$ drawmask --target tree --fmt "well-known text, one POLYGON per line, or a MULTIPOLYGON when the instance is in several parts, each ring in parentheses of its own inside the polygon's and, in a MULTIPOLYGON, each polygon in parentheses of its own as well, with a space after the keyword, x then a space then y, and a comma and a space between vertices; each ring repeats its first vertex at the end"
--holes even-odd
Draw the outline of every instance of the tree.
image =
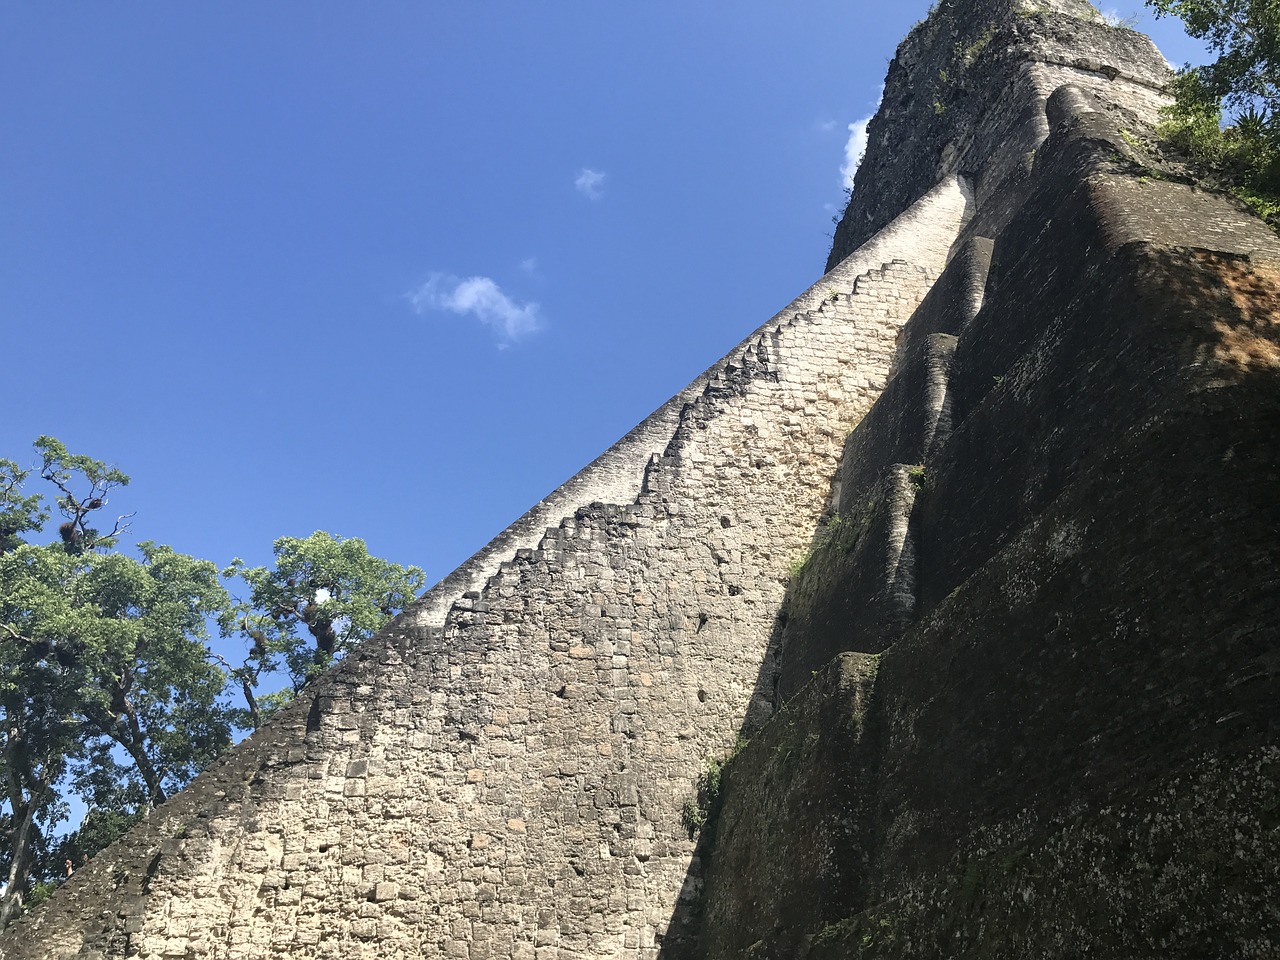
POLYGON ((1159 16, 1172 15, 1183 20, 1188 34, 1205 42, 1218 57, 1213 63, 1185 69, 1184 73, 1194 78, 1196 92, 1216 105, 1224 103, 1235 116, 1253 109, 1273 124, 1280 105, 1280 2, 1276 0, 1146 0, 1159 16))
POLYGON ((106 534, 90 525, 93 513, 104 508, 109 492, 128 483, 127 475, 91 458, 71 454, 55 439, 41 436, 35 446, 41 457, 40 475, 60 491, 55 503, 65 519, 53 544, 23 543, 20 534, 40 531, 47 516, 38 497, 25 496, 20 485, 30 475, 9 461, 0 462, 0 515, 7 531, 0 557, 0 711, 4 737, 0 763, 8 812, 3 820, 6 887, 0 902, 0 927, 17 916, 39 881, 62 875, 60 867, 49 862, 50 830, 66 817, 65 792, 71 786, 90 806, 90 816, 77 836, 82 851, 146 809, 188 781, 230 742, 230 713, 219 701, 226 677, 208 659, 206 622, 224 614, 230 602, 214 565, 146 541, 139 546, 140 558, 110 551, 130 517, 121 515, 106 534))
POLYGON ((1280 212, 1280 0, 1146 0, 1158 16, 1171 15, 1181 18, 1191 36, 1205 41, 1217 58, 1209 64, 1181 69, 1173 86, 1176 101, 1160 131, 1165 137, 1225 178, 1225 183, 1263 215, 1271 217, 1280 212), (1224 110, 1229 125, 1223 127, 1224 110))
POLYGON ((43 458, 39 476, 57 487, 60 493, 55 502, 66 521, 59 526, 59 534, 66 552, 79 555, 94 549, 106 549, 116 546, 119 535, 126 531, 133 514, 118 516, 111 530, 104 534, 88 525, 87 521, 91 514, 106 507, 111 489, 128 485, 130 478, 118 469, 83 455, 72 455, 61 442, 50 436, 40 436, 34 445, 43 458), (72 488, 77 477, 89 482, 89 490, 78 496, 72 488))
POLYGON ((4 849, 6 887, 0 902, 0 928, 20 913, 33 880, 33 871, 49 830, 60 818, 58 784, 68 772, 68 765, 83 754, 83 743, 75 707, 83 682, 72 648, 82 617, 70 601, 68 582, 72 559, 62 550, 23 545, 0 556, 0 711, 3 724, 3 750, 0 754, 8 812, 4 849))
POLYGON ((231 743, 233 728, 253 727, 290 693, 259 693, 273 671, 285 669, 296 690, 408 604, 422 585, 424 573, 370 556, 363 541, 316 533, 306 539, 282 538, 274 543, 275 565, 251 568, 237 559, 225 573, 240 576, 248 586, 248 600, 233 605, 216 566, 148 540, 138 544, 135 555, 116 549, 134 514, 116 515, 110 525, 93 523, 130 478, 115 467, 70 451, 57 439, 43 435, 34 443, 40 461, 32 471, 0 458, 0 835, 0 929, 64 878, 66 861, 81 864, 182 787, 231 743), (248 638, 253 646, 243 664, 234 667, 209 647, 210 624, 248 638), (23 489, 33 473, 55 488, 54 505, 63 518, 51 543, 28 542, 51 518, 42 498, 23 489), (57 837, 74 795, 88 807, 79 829, 57 837), (242 689, 249 710, 235 711, 223 699, 229 677, 242 689))
POLYGON ((225 612, 230 599, 219 581, 216 565, 147 541, 140 544, 141 561, 119 553, 89 557, 78 571, 77 600, 95 612, 80 634, 81 667, 86 679, 79 706, 86 732, 120 746, 132 761, 132 774, 141 778, 148 806, 162 804, 173 790, 182 787, 231 743, 230 716, 219 700, 227 677, 209 660, 207 621, 225 612))
POLYGON ((41 499, 39 495, 24 496, 21 488, 31 472, 22 470, 14 461, 0 458, 0 554, 8 552, 23 544, 22 534, 40 529, 49 516, 41 508, 41 499))
POLYGON ((284 537, 274 541, 275 568, 249 567, 237 558, 223 575, 240 577, 249 587, 249 596, 228 620, 227 627, 242 634, 251 645, 244 665, 232 671, 245 692, 250 726, 257 727, 263 713, 288 698, 288 694, 256 699, 253 692, 261 672, 284 668, 290 676, 295 692, 357 644, 369 637, 414 599, 424 580, 424 571, 371 557, 363 540, 356 538, 343 539, 319 530, 306 539, 284 537))

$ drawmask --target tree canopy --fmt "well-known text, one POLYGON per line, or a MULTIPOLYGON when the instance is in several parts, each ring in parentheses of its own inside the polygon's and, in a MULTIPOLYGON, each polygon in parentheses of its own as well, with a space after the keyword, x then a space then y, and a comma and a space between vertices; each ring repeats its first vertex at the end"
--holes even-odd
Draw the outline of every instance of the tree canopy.
POLYGON ((1267 123, 1273 123, 1280 105, 1280 0, 1147 0, 1159 15, 1171 15, 1180 18, 1191 36, 1205 41, 1217 58, 1211 63, 1190 68, 1186 72, 1195 78, 1198 92, 1216 103, 1225 103, 1234 116, 1257 112, 1267 123))
POLYGON ((424 573, 370 556, 364 541, 318 531, 304 539, 284 537, 275 542, 273 565, 252 567, 237 559, 221 573, 217 565, 145 539, 129 553, 119 549, 134 514, 109 511, 109 500, 130 482, 127 474, 101 461, 71 452, 54 437, 39 437, 34 444, 38 462, 30 469, 0 458, 0 817, 0 928, 12 921, 78 864, 110 843, 148 810, 178 791, 233 742, 236 730, 253 729, 269 713, 412 601, 424 573), (214 634, 247 644, 243 658, 214 651, 214 634), (36 543, 55 511, 62 516, 55 538, 36 543), (51 487, 52 503, 26 488, 35 476, 51 487), (247 588, 243 599, 232 600, 224 576, 247 588), (85 811, 77 829, 65 830, 72 809, 85 811), (248 708, 233 706, 233 693, 243 696, 248 708))
POLYGON ((1205 41, 1215 58, 1211 63, 1183 68, 1173 84, 1176 101, 1161 130, 1165 137, 1221 176, 1227 186, 1273 223, 1280 218, 1280 0, 1146 0, 1157 14, 1180 17, 1191 36, 1205 41))
MULTIPOLYGON (((260 722, 263 706, 244 683, 248 679, 256 680, 263 671, 286 670, 296 691, 364 639, 368 638, 411 601, 423 584, 424 572, 416 567, 406 567, 370 556, 363 539, 343 539, 319 530, 306 539, 283 537, 274 541, 274 567, 249 567, 237 558, 225 571, 225 576, 241 578, 249 588, 248 598, 232 609, 229 624, 246 638, 250 645, 245 664, 233 672, 244 689, 251 727, 260 722)), ((273 706, 288 698, 288 692, 274 695, 268 703, 273 706)))

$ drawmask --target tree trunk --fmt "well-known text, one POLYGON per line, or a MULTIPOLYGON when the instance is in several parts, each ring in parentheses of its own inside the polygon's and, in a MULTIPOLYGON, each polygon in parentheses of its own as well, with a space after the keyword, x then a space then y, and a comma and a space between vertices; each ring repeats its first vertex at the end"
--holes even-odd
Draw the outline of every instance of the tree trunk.
POLYGON ((125 725, 117 724, 112 737, 125 748, 134 762, 148 789, 148 803, 152 808, 166 802, 167 796, 162 786, 162 775, 155 767, 145 750, 146 739, 140 727, 133 709, 130 705, 124 713, 125 725))
POLYGON ((336 651, 338 636, 334 629, 332 620, 314 615, 309 607, 303 620, 316 641, 316 648, 314 659, 317 664, 327 666, 332 660, 336 651))
POLYGON ((36 804, 32 802, 25 804, 19 815, 19 807, 14 807, 15 826, 10 844, 10 867, 4 893, 0 900, 0 931, 22 913, 32 862, 32 842, 34 834, 36 804))
POLYGON ((253 731, 257 730, 261 720, 260 709, 253 692, 253 687, 249 679, 241 675, 239 679, 249 712, 253 731))
POLYGON ((33 853, 38 831, 35 821, 37 813, 50 798, 53 787, 52 782, 31 782, 25 791, 16 765, 18 749, 14 739, 16 731, 10 730, 5 749, 5 757, 8 774, 7 792, 12 814, 13 828, 10 836, 9 851, 10 865, 3 894, 0 898, 0 931, 21 915, 34 858, 33 853))

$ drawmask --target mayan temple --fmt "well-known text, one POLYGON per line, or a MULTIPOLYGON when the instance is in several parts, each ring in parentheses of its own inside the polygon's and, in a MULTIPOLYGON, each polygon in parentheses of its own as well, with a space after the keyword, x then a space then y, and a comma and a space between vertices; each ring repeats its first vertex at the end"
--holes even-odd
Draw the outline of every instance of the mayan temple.
POLYGON ((1086 0, 944 0, 899 46, 824 276, 773 316, 744 317, 741 343, 150 817, 79 870, 48 903, 0 935, 2 958, 456 958, 460 960, 818 960, 822 958, 1280 958, 1280 238, 1236 203, 1179 175, 1153 137, 1170 70, 1146 36, 1108 24, 1086 0))

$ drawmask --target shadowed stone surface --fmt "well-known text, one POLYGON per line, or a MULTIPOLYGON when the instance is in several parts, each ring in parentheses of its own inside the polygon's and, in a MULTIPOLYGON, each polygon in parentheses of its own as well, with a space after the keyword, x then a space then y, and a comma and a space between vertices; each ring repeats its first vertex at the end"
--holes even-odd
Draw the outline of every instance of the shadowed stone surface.
MULTIPOLYGON (((1273 607, 1280 579, 1274 559, 1280 509, 1280 240, 1225 199, 1166 182, 1153 192, 1118 158, 1119 128, 1078 91, 1062 90, 1049 105, 1056 129, 1038 151, 1019 206, 998 234, 981 308, 959 329, 948 377, 952 432, 923 457, 909 523, 915 591, 913 616, 897 635, 846 630, 846 650, 881 653, 871 690, 860 692, 859 735, 813 743, 815 768, 855 771, 763 798, 754 784, 778 781, 779 757, 747 749, 728 767, 722 817, 727 824, 785 817, 761 837, 719 833, 711 850, 700 954, 709 957, 1271 957, 1280 953, 1280 788, 1280 632, 1273 607), (778 896, 776 915, 762 910, 739 864, 804 844, 844 816, 860 830, 845 858, 811 858, 803 904, 778 896)), ((909 384, 907 364, 849 440, 840 473, 842 502, 902 450, 902 426, 927 414, 928 396, 909 384)), ((795 625, 841 604, 849 627, 879 602, 853 568, 792 592, 781 660, 807 662, 835 654, 830 631, 795 625)), ((824 672, 794 697, 805 711, 835 710, 843 700, 824 672)), ((926 344, 935 325, 922 307, 902 338, 926 344)))

